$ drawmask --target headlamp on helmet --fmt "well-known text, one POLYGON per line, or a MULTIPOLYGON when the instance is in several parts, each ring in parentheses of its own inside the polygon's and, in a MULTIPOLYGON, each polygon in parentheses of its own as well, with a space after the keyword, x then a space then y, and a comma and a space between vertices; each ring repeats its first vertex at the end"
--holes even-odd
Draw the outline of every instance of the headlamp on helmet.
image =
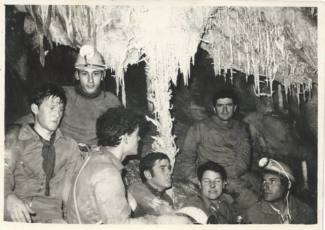
POLYGON ((79 54, 76 61, 75 66, 76 69, 82 70, 86 68, 89 68, 101 70, 106 70, 106 68, 103 57, 102 56, 92 45, 83 45, 80 49, 79 54))

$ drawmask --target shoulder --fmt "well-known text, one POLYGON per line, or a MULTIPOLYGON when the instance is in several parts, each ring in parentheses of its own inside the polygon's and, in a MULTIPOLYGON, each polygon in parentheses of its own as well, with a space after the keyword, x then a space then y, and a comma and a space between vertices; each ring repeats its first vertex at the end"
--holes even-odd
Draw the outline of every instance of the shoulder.
POLYGON ((72 86, 65 86, 61 87, 63 88, 66 94, 66 96, 69 95, 75 94, 75 88, 72 86))
POLYGON ((116 106, 120 106, 121 105, 120 101, 116 95, 108 91, 104 91, 104 95, 103 99, 104 98, 103 100, 110 103, 114 103, 116 106))
POLYGON ((78 145, 76 141, 72 138, 63 134, 59 128, 57 131, 59 136, 58 140, 60 144, 61 145, 65 145, 63 146, 67 149, 65 150, 72 149, 78 149, 78 145))
POLYGON ((199 208, 203 210, 205 210, 205 209, 202 199, 201 200, 200 196, 196 195, 193 195, 189 197, 184 203, 183 207, 195 207, 199 208))
POLYGON ((314 210, 307 204, 303 202, 299 199, 295 197, 292 197, 291 199, 293 203, 293 208, 297 210, 298 212, 299 210, 299 215, 303 215, 307 217, 308 216, 314 216, 315 214, 314 215, 314 210))
POLYGON ((149 189, 141 182, 136 182, 132 184, 131 184, 128 189, 129 192, 134 195, 139 194, 137 193, 144 195, 146 194, 147 196, 150 192, 151 193, 149 189))
POLYGON ((120 171, 115 165, 112 159, 105 154, 98 150, 92 150, 90 153, 90 158, 87 167, 92 173, 94 175, 101 177, 101 178, 106 176, 109 175, 120 175, 120 171))
POLYGON ((258 201, 260 202, 257 202, 249 208, 246 210, 244 214, 248 221, 250 221, 254 223, 256 218, 257 220, 262 214, 262 208, 263 210, 262 205, 263 207, 262 201, 258 201))
POLYGON ((211 123, 213 123, 213 122, 210 117, 205 119, 204 119, 195 123, 190 127, 193 129, 199 130, 206 129, 207 129, 211 127, 211 123))

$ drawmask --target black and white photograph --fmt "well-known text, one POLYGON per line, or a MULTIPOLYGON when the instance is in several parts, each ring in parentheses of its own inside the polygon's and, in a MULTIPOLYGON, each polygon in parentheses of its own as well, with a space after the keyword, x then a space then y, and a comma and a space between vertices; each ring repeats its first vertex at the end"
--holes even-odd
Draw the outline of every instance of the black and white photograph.
POLYGON ((3 48, 1 69, 3 90, 1 95, 3 106, 3 188, 2 225, 6 230, 16 225, 31 228, 34 223, 52 226, 120 224, 163 225, 219 225, 226 229, 239 224, 245 229, 262 227, 303 226, 313 229, 321 229, 323 224, 323 170, 324 83, 320 76, 324 71, 324 39, 320 29, 324 4, 317 2, 292 2, 288 5, 266 2, 262 4, 231 3, 212 1, 115 1, 95 1, 60 4, 52 2, 20 3, 5 2, 2 6, 2 24, 3 48))

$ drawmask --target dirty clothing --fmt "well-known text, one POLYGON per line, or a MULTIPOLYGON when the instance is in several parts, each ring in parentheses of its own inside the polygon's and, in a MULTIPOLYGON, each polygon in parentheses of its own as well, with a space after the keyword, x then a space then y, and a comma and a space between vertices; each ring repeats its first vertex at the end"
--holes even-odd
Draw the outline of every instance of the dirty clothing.
POLYGON ((136 223, 146 223, 144 219, 130 219, 131 209, 127 201, 125 189, 121 174, 123 167, 119 159, 116 158, 113 154, 102 148, 97 150, 93 150, 82 166, 75 175, 67 204, 67 219, 68 223, 79 223, 78 218, 78 214, 79 212, 81 224, 94 224, 98 223, 111 224, 136 223))
MULTIPOLYGON (((245 215, 245 222, 255 224, 282 224, 281 216, 270 206, 269 202, 262 200, 255 204, 255 205, 248 209, 245 215)), ((289 202, 289 210, 291 217, 290 224, 313 224, 317 223, 315 214, 313 210, 306 204, 302 202, 298 199, 290 195, 289 202)))
POLYGON ((206 213, 208 217, 214 215, 219 225, 220 224, 234 224, 236 220, 235 212, 231 204, 229 204, 227 199, 226 199, 224 194, 223 194, 217 199, 219 200, 211 201, 205 198, 200 195, 196 195, 188 198, 187 202, 184 205, 184 207, 196 207, 202 210, 206 213))
POLYGON ((245 177, 245 173, 249 170, 250 158, 250 150, 249 135, 246 129, 246 124, 236 120, 231 120, 225 125, 217 116, 213 116, 195 124, 188 130, 181 153, 177 157, 175 168, 177 174, 177 178, 187 179, 196 177, 196 170, 199 165, 208 161, 212 161, 221 165, 225 168, 228 178, 229 183, 227 188, 230 194, 234 194, 236 201, 241 204, 242 208, 246 208, 257 201, 257 196, 248 188, 252 185, 249 185, 239 177, 245 177))
POLYGON ((147 214, 152 215, 160 215, 168 213, 172 211, 173 209, 173 203, 172 199, 169 195, 165 193, 165 191, 161 192, 157 190, 151 186, 147 183, 135 183, 130 186, 129 191, 135 199, 137 203, 137 206, 134 212, 135 217, 147 215, 147 214), (163 201, 163 204, 157 207, 153 207, 152 208, 151 203, 155 198, 163 201))
POLYGON ((67 104, 65 110, 63 119, 60 128, 64 134, 75 139, 79 143, 84 143, 90 145, 97 145, 96 128, 96 124, 97 118, 107 110, 107 109, 117 107, 121 105, 118 98, 112 93, 103 91, 95 98, 90 99, 80 95, 77 93, 74 87, 64 87, 67 99, 67 104))
POLYGON ((63 136, 60 130, 57 130, 54 144, 56 155, 54 172, 54 176, 50 181, 50 195, 45 197, 45 184, 46 176, 42 166, 43 159, 42 154, 42 149, 43 145, 38 134, 33 129, 29 124, 21 127, 16 145, 6 150, 5 157, 5 178, 4 193, 5 199, 9 194, 14 193, 20 199, 28 203, 36 213, 36 217, 32 217, 34 222, 50 222, 54 219, 58 219, 62 218, 62 202, 68 191, 74 168, 80 163, 80 153, 76 142, 70 138, 63 136))
MULTIPOLYGON (((65 136, 68 136, 74 139, 79 143, 83 143, 89 145, 97 145, 96 128, 96 124, 97 118, 107 110, 107 109, 121 106, 118 98, 114 94, 107 92, 102 91, 97 97, 93 98, 87 98, 77 93, 75 87, 63 87, 67 98, 67 104, 65 108, 64 115, 60 125, 60 129, 65 136)), ((19 124, 23 124, 30 123, 34 119, 31 113, 20 119, 15 123, 19 124)))

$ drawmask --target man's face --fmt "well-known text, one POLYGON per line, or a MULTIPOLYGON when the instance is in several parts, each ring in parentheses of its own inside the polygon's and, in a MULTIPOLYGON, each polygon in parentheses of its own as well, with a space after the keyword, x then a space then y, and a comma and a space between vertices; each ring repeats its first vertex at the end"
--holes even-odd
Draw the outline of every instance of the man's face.
POLYGON ((141 138, 140 139, 139 132, 139 127, 137 127, 134 131, 134 132, 129 135, 127 135, 126 150, 127 155, 136 155, 138 152, 138 144, 141 138))
POLYGON ((233 104, 233 100, 230 98, 219 98, 216 102, 215 108, 216 114, 220 120, 225 121, 229 121, 233 116, 236 109, 236 105, 233 104))
POLYGON ((263 194, 264 200, 270 202, 274 202, 283 199, 287 190, 286 186, 283 185, 281 181, 279 176, 275 174, 269 173, 265 173, 263 176, 263 180, 262 184, 263 188, 263 194))
POLYGON ((105 71, 96 69, 90 68, 85 68, 81 69, 78 69, 76 73, 76 79, 80 81, 80 85, 83 92, 89 94, 89 95, 96 94, 100 89, 101 79, 102 81, 104 76, 104 72, 105 71))
POLYGON ((225 183, 222 178, 222 176, 218 173, 214 171, 210 170, 206 170, 203 174, 202 178, 200 182, 201 192, 202 195, 210 200, 215 200, 221 196, 225 183))
POLYGON ((51 96, 44 99, 39 106, 33 104, 34 109, 32 109, 33 112, 35 116, 35 123, 37 123, 44 129, 51 132, 55 131, 58 127, 64 111, 64 105, 59 97, 55 97, 51 96))
POLYGON ((162 159, 160 160, 156 160, 156 161, 151 171, 151 178, 147 178, 149 183, 159 190, 160 191, 162 191, 172 186, 172 174, 170 162, 168 159, 162 159))

